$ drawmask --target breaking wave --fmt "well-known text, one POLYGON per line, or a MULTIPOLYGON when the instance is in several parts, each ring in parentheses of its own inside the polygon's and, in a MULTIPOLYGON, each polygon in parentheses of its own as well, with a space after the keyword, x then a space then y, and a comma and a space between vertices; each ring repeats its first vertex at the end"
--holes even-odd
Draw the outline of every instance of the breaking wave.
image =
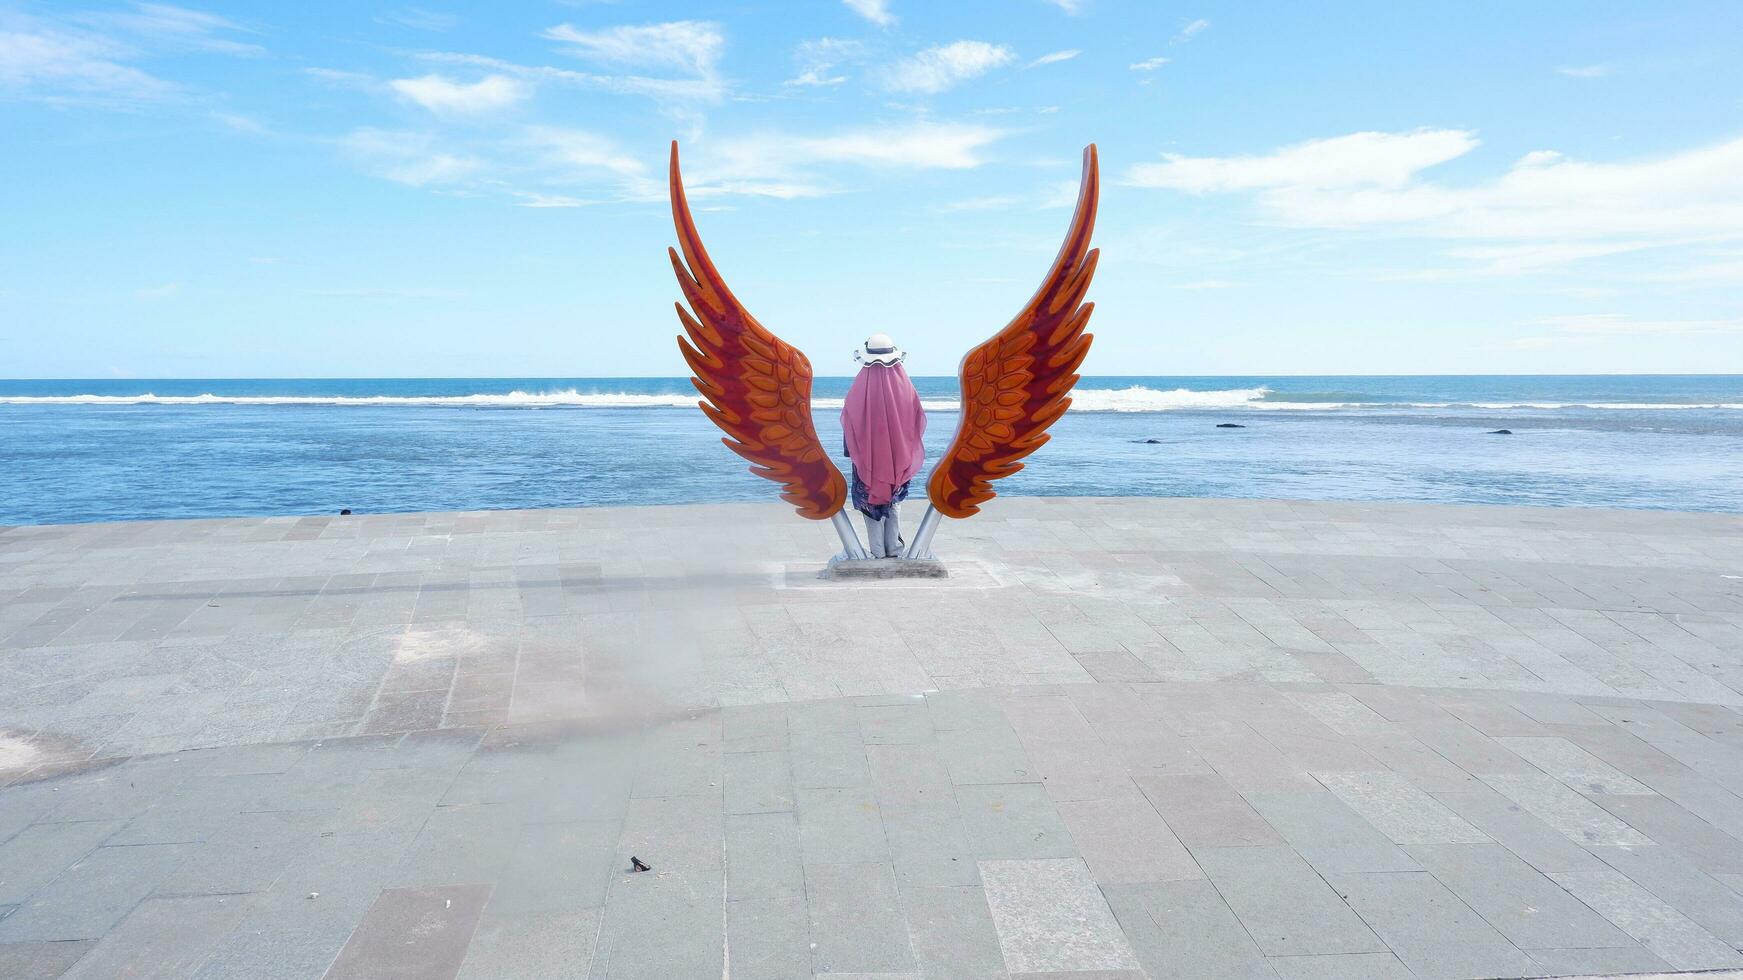
MULTIPOLYGON (((1244 410, 1305 411, 1431 409, 1504 410, 1743 410, 1743 403, 1589 402, 1416 402, 1364 400, 1360 392, 1276 393, 1265 387, 1206 390, 1179 388, 1164 390, 1138 385, 1121 388, 1080 388, 1073 391, 1073 411, 1096 413, 1150 413, 1184 410, 1244 410)), ((337 407, 432 407, 502 409, 603 409, 694 408, 698 396, 688 393, 583 392, 572 390, 455 395, 449 396, 227 395, 208 393, 193 395, 103 395, 97 394, 0 396, 0 405, 332 406, 337 407)), ((934 411, 955 411, 958 398, 923 398, 924 408, 934 411)), ((812 401, 817 410, 840 410, 844 399, 819 396, 812 401)))
POLYGON ((505 394, 476 394, 445 396, 235 396, 209 393, 187 396, 77 394, 58 396, 0 396, 0 404, 67 405, 222 405, 380 407, 533 408, 563 407, 584 408, 634 408, 693 407, 697 399, 693 394, 583 393, 572 390, 531 393, 516 390, 505 394))

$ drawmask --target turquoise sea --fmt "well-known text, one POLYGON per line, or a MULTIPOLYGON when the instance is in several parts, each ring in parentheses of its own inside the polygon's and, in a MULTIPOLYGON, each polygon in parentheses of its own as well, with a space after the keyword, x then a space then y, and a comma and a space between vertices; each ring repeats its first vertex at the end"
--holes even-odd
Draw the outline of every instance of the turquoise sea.
MULTIPOLYGON (((772 486, 749 475, 698 411, 687 379, 272 379, 0 381, 0 525, 223 516, 382 512, 773 500, 772 486)), ((1714 376, 1096 377, 1081 381, 1073 408, 1026 470, 1000 484, 1005 494, 1322 498, 1743 511, 1743 375, 1714 376)), ((934 460, 956 427, 955 378, 918 378, 931 418, 927 442, 934 460)), ((841 444, 837 412, 849 378, 817 379, 817 426, 827 446, 841 444)))

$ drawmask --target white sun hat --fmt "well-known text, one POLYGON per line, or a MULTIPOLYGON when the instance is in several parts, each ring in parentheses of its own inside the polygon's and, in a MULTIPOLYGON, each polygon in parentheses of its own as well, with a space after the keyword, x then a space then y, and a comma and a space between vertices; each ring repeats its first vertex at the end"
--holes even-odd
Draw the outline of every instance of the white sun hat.
POLYGON ((906 352, 898 349, 891 338, 887 334, 877 333, 869 336, 861 347, 854 352, 854 359, 863 364, 877 364, 890 365, 898 363, 906 357, 906 352))

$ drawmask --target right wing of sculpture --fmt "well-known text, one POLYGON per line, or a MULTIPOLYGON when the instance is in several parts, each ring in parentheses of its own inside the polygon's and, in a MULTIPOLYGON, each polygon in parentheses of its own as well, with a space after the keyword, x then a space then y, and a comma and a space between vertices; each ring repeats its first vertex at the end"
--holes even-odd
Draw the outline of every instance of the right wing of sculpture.
POLYGON ((1089 349, 1093 336, 1084 332, 1094 304, 1082 301, 1092 278, 1099 252, 1089 248, 1098 200, 1099 179, 1096 149, 1093 143, 1085 149, 1080 194, 1067 236, 1043 284, 1027 305, 1003 330, 965 355, 960 369, 961 417, 955 438, 928 481, 928 498, 941 514, 957 519, 970 516, 995 495, 990 482, 1021 470, 1021 461, 1048 440, 1047 430, 1070 406, 1069 394, 1078 379, 1077 371, 1089 349))
POLYGON ((751 463, 751 472, 784 485, 781 498, 794 505, 801 517, 826 521, 843 508, 847 498, 847 483, 828 455, 816 433, 811 412, 812 369, 805 355, 763 327, 733 295, 705 251, 687 203, 679 168, 677 141, 672 142, 669 181, 674 222, 682 251, 667 249, 687 304, 675 304, 687 336, 678 337, 679 347, 694 373, 693 383, 704 399, 699 407, 726 434, 722 442, 751 463))

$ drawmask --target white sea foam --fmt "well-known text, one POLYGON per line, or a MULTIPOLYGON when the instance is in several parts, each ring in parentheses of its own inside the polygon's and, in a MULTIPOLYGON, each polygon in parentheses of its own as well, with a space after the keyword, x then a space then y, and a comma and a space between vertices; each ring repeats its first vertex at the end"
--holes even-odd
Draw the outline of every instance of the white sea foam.
MULTIPOLYGON (((601 409, 648 408, 694 408, 699 396, 687 393, 580 392, 570 388, 562 391, 477 394, 449 396, 265 396, 206 393, 197 395, 101 395, 97 394, 0 396, 0 405, 334 406, 339 407, 564 408, 601 409)), ((1318 401, 1270 400, 1271 390, 1263 387, 1198 391, 1184 388, 1164 390, 1132 385, 1125 388, 1080 388, 1072 391, 1072 411, 1094 413, 1149 413, 1182 410, 1227 410, 1310 411, 1406 409, 1545 410, 1743 410, 1743 403, 1419 402, 1318 401)), ((921 403, 929 411, 956 411, 959 400, 927 398, 921 403)), ((843 398, 818 397, 812 401, 816 410, 840 410, 843 398)))
POLYGON ((415 407, 543 408, 548 407, 601 408, 633 408, 694 407, 698 398, 693 394, 584 393, 572 390, 534 393, 519 391, 502 394, 474 394, 454 396, 241 396, 206 393, 192 396, 161 396, 149 393, 134 395, 0 396, 0 404, 67 405, 203 405, 415 407))

